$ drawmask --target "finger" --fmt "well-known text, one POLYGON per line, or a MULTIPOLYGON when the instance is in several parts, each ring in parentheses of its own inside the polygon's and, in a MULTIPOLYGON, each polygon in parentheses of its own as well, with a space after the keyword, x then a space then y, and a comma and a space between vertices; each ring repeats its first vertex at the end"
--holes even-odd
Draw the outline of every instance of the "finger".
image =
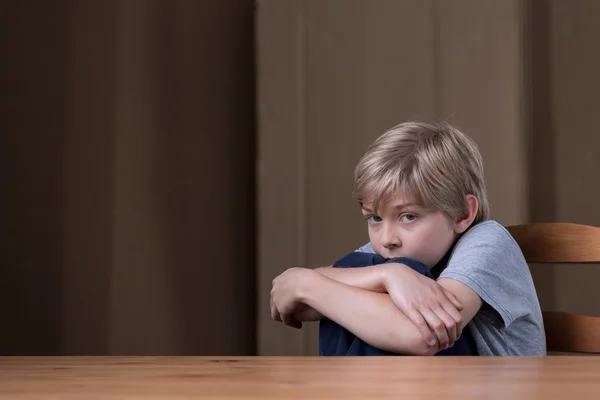
POLYGON ((278 322, 282 322, 281 317, 279 313, 275 307, 272 307, 271 310, 271 315, 272 319, 278 322))
POLYGON ((460 312, 462 309, 462 305, 460 309, 457 308, 455 303, 451 299, 456 298, 453 294, 446 290, 444 292, 449 301, 442 301, 441 304, 446 311, 454 320, 459 325, 461 325, 463 320, 462 314, 460 312))
POLYGON ((417 328, 427 343, 431 346, 437 345, 438 341, 429 327, 427 323, 419 311, 415 309, 412 309, 406 314, 411 321, 417 328))
POLYGON ((462 311, 463 310, 463 306, 455 295, 451 292, 445 289, 443 289, 444 293, 448 299, 454 306, 458 311, 462 311))
POLYGON ((459 332, 459 326, 456 322, 442 306, 440 306, 437 308, 432 310, 439 319, 444 323, 448 337, 449 341, 448 343, 448 347, 452 347, 460 335, 459 332))
POLYGON ((426 309, 421 311, 422 316, 426 321, 428 325, 434 332, 438 340, 440 347, 440 349, 444 349, 448 348, 449 339, 446 327, 442 321, 431 309, 426 309))
POLYGON ((280 315, 277 309, 273 303, 272 299, 271 297, 270 305, 271 311, 271 315, 272 319, 278 322, 282 322, 281 316, 280 315))
POLYGON ((461 313, 457 311, 453 305, 447 302, 441 304, 442 307, 455 322, 456 326, 456 339, 457 341, 462 332, 463 322, 463 317, 461 313))
POLYGON ((302 323, 295 319, 293 315, 288 314, 284 314, 282 317, 283 322, 285 325, 299 329, 302 327, 302 323))
POLYGON ((273 309, 272 307, 271 312, 272 319, 278 322, 282 322, 281 316, 280 315, 278 311, 274 308, 273 309))

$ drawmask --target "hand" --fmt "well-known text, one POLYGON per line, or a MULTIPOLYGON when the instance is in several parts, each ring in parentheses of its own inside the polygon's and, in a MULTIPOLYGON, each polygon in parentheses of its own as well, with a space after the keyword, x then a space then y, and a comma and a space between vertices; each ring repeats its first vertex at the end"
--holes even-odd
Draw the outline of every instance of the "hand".
MULTIPOLYGON (((324 316, 312 308, 304 304, 302 304, 299 310, 294 313, 293 318, 300 323, 299 327, 302 326, 301 322, 311 322, 323 320, 324 316)), ((274 320, 278 322, 283 322, 280 314, 276 307, 274 306, 272 296, 270 302, 271 315, 274 320)), ((294 321, 291 326, 298 326, 294 321)))
POLYGON ((315 309, 304 304, 303 303, 301 309, 294 314, 295 319, 300 322, 309 322, 320 321, 325 317, 320 313, 315 310, 315 309))
POLYGON ((271 315, 274 320, 281 321, 286 325, 296 328, 301 328, 302 324, 296 317, 296 315, 301 316, 307 313, 307 306, 300 301, 300 288, 307 276, 311 273, 315 273, 314 271, 302 268, 290 268, 274 279, 271 294, 271 315))
POLYGON ((441 351, 451 347, 460 336, 461 332, 462 316, 460 312, 463 307, 456 297, 450 292, 446 290, 435 281, 420 274, 404 265, 395 263, 385 264, 386 268, 383 281, 386 290, 398 308, 413 322, 427 342, 432 346, 438 343, 441 351))

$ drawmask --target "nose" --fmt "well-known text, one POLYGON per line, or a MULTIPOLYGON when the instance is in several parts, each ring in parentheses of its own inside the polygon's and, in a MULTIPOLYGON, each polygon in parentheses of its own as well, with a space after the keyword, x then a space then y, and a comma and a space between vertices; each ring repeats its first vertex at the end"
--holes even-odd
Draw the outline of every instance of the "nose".
POLYGON ((401 246, 401 241, 394 228, 391 224, 384 224, 381 239, 382 246, 387 249, 390 250, 401 246))

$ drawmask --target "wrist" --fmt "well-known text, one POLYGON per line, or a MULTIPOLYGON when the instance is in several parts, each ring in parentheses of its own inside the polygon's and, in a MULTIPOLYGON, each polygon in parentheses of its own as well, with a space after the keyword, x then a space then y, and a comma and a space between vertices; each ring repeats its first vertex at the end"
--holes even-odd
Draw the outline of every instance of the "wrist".
POLYGON ((383 266, 382 271, 381 282, 382 286, 386 287, 390 284, 392 280, 397 280, 400 274, 404 273, 407 271, 413 271, 405 265, 401 263, 395 262, 391 262, 380 265, 383 266))
POLYGON ((394 270, 400 265, 396 263, 387 263, 382 265, 381 266, 381 274, 380 279, 381 285, 385 288, 387 288, 392 274, 394 270))
POLYGON ((305 269, 299 276, 296 288, 296 297, 299 302, 306 304, 306 302, 310 296, 310 292, 314 284, 315 278, 319 278, 321 275, 317 271, 309 269, 305 269))

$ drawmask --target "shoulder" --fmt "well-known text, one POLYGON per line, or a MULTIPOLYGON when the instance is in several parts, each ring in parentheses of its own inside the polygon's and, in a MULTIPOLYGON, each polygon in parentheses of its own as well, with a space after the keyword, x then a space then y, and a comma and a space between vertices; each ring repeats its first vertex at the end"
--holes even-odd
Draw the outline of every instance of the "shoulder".
POLYGON ((471 228, 459 239, 450 256, 447 267, 441 274, 441 278, 451 278, 461 281, 475 291, 482 299, 499 313, 507 327, 515 319, 530 312, 536 306, 537 300, 529 268, 518 245, 507 230, 500 224, 494 221, 485 221, 471 228), (520 299, 519 304, 515 303, 513 299, 520 299))
POLYGON ((493 220, 486 220, 470 228, 457 242, 451 253, 451 258, 466 256, 470 258, 475 257, 494 257, 501 256, 506 261, 511 261, 520 264, 525 264, 520 248, 506 228, 499 223, 493 220))
POLYGON ((495 275, 512 276, 516 273, 529 273, 527 264, 517 243, 507 230, 496 221, 488 220, 471 227, 457 242, 450 254, 447 270, 470 274, 475 272, 495 275))
POLYGON ((354 251, 357 252, 373 254, 376 254, 375 250, 373 248, 371 243, 369 241, 368 243, 359 248, 354 251))
POLYGON ((462 242, 482 242, 484 241, 501 242, 514 245, 517 245, 513 238, 505 227, 496 221, 492 220, 486 220, 475 225, 468 229, 463 235, 457 244, 457 245, 462 242))

